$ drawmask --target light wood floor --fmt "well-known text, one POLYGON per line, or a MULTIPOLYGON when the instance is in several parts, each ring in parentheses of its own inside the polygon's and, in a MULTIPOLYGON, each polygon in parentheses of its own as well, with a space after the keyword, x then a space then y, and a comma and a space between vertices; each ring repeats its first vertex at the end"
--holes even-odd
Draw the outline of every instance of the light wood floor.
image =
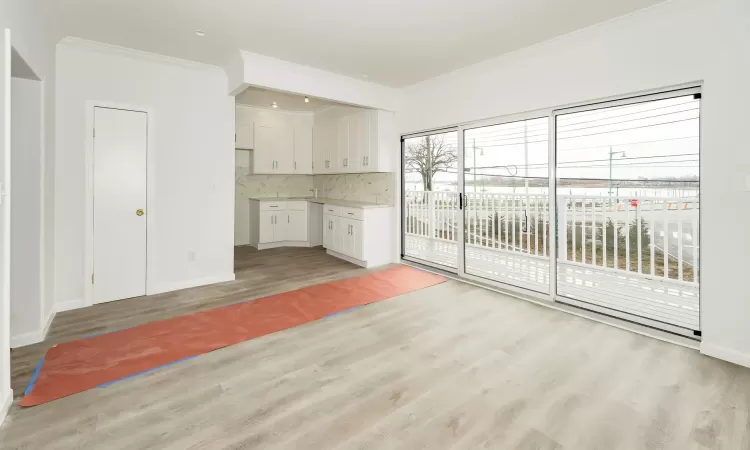
MULTIPOLYGON (((449 282, 229 347, 144 375, 25 410, 15 406, 0 431, 0 448, 118 448, 403 449, 733 449, 750 449, 750 370, 703 356, 691 350, 454 281, 449 282)), ((240 248, 237 253, 237 282, 125 301, 59 314, 45 344, 12 352, 14 388, 23 391, 31 369, 49 344, 105 330, 115 329, 365 272, 315 249, 281 249, 258 252, 240 248)))

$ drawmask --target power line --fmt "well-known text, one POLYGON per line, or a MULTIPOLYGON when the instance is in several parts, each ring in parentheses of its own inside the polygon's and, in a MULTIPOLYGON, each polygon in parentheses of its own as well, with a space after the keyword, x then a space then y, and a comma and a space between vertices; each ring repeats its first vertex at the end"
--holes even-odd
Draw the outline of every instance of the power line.
MULTIPOLYGON (((672 108, 687 104, 695 103, 695 100, 690 100, 692 101, 654 108, 618 115, 576 122, 574 123, 559 124, 558 129, 565 127, 611 119, 646 113, 653 111, 672 108)), ((524 128, 522 126, 512 128, 488 132, 483 136, 477 136, 476 139, 485 139, 492 137, 506 136, 512 134, 523 134, 523 132, 504 133, 504 132, 524 128), (498 132, 503 132, 496 135, 491 135, 498 132)), ((673 114, 677 114, 688 111, 697 110, 700 108, 693 108, 689 109, 677 111, 664 114, 622 121, 611 124, 603 124, 596 126, 614 125, 625 122, 673 114)), ((467 131, 481 130, 483 128, 501 127, 506 124, 498 124, 479 128, 475 128, 467 131)), ((544 126, 549 127, 549 121, 548 123, 531 126, 544 126)), ((530 137, 546 135, 548 133, 534 135, 530 137)), ((632 104, 622 108, 632 107, 632 104)), ((595 112, 601 114, 601 109, 595 112)), ((540 130, 526 130, 535 132, 540 130)), ((510 122, 513 123, 522 123, 520 122, 510 122)), ((541 120, 539 119, 530 119, 533 120, 541 120)), ((575 131, 573 130, 565 130, 568 131, 575 131)))
MULTIPOLYGON (((631 119, 618 122, 610 124, 604 124, 578 128, 573 130, 565 130, 559 132, 564 133, 573 132, 581 130, 606 126, 614 126, 623 123, 631 122, 641 120, 649 119, 658 117, 667 116, 698 110, 698 107, 693 109, 684 110, 677 112, 673 112, 662 114, 654 115, 646 117, 631 119)), ((617 130, 611 130, 614 131, 619 131, 617 130)))
MULTIPOLYGON (((684 154, 661 155, 634 157, 619 158, 613 161, 635 160, 646 159, 669 158, 673 157, 690 156, 699 155, 699 153, 682 153, 684 154)), ((565 161, 558 161, 558 166, 561 164, 573 164, 593 162, 605 162, 610 160, 608 159, 593 159, 589 160, 565 161)), ((525 165, 521 164, 520 167, 547 166, 549 163, 533 163, 525 165)), ((504 164, 497 166, 478 166, 474 168, 478 169, 505 168, 504 164)), ((670 161, 661 161, 664 162, 672 162, 670 161)))

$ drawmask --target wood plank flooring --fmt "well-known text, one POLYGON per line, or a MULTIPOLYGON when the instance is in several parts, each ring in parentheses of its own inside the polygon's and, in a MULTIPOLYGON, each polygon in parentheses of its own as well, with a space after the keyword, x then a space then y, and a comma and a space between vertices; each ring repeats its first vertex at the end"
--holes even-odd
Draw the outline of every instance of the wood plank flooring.
MULTIPOLYGON (((680 347, 451 280, 443 284, 232 346, 144 375, 25 410, 15 406, 0 431, 0 448, 119 449, 169 448, 366 449, 750 449, 750 371, 680 347)), ((315 249, 278 249, 259 252, 243 248, 237 250, 237 282, 118 302, 57 315, 46 343, 12 352, 14 390, 23 391, 35 363, 50 344, 102 332, 367 272, 315 249)))

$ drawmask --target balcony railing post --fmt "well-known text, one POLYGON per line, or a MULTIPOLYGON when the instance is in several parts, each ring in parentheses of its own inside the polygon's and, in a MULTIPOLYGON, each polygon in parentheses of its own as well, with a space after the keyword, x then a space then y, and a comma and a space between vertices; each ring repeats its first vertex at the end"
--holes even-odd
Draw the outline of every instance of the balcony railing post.
POLYGON ((428 214, 428 234, 430 238, 436 238, 435 230, 436 232, 435 222, 436 218, 435 213, 435 201, 436 197, 434 191, 427 192, 428 214))

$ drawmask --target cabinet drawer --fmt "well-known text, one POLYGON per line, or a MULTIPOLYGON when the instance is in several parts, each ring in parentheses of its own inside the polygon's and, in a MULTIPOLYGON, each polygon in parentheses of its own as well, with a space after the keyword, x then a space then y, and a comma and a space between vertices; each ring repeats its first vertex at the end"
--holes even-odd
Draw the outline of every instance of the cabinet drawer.
POLYGON ((303 211, 307 210, 307 205, 309 204, 305 201, 289 201, 287 202, 286 203, 286 209, 292 211, 303 211))
POLYGON ((340 207, 340 215, 343 217, 356 220, 363 220, 364 218, 363 210, 359 208, 340 207))
POLYGON ((341 207, 325 204, 324 206, 323 213, 327 215, 340 216, 341 216, 341 207))
POLYGON ((260 210, 265 211, 286 210, 287 208, 287 203, 282 201, 278 202, 274 202, 260 201, 260 210))

